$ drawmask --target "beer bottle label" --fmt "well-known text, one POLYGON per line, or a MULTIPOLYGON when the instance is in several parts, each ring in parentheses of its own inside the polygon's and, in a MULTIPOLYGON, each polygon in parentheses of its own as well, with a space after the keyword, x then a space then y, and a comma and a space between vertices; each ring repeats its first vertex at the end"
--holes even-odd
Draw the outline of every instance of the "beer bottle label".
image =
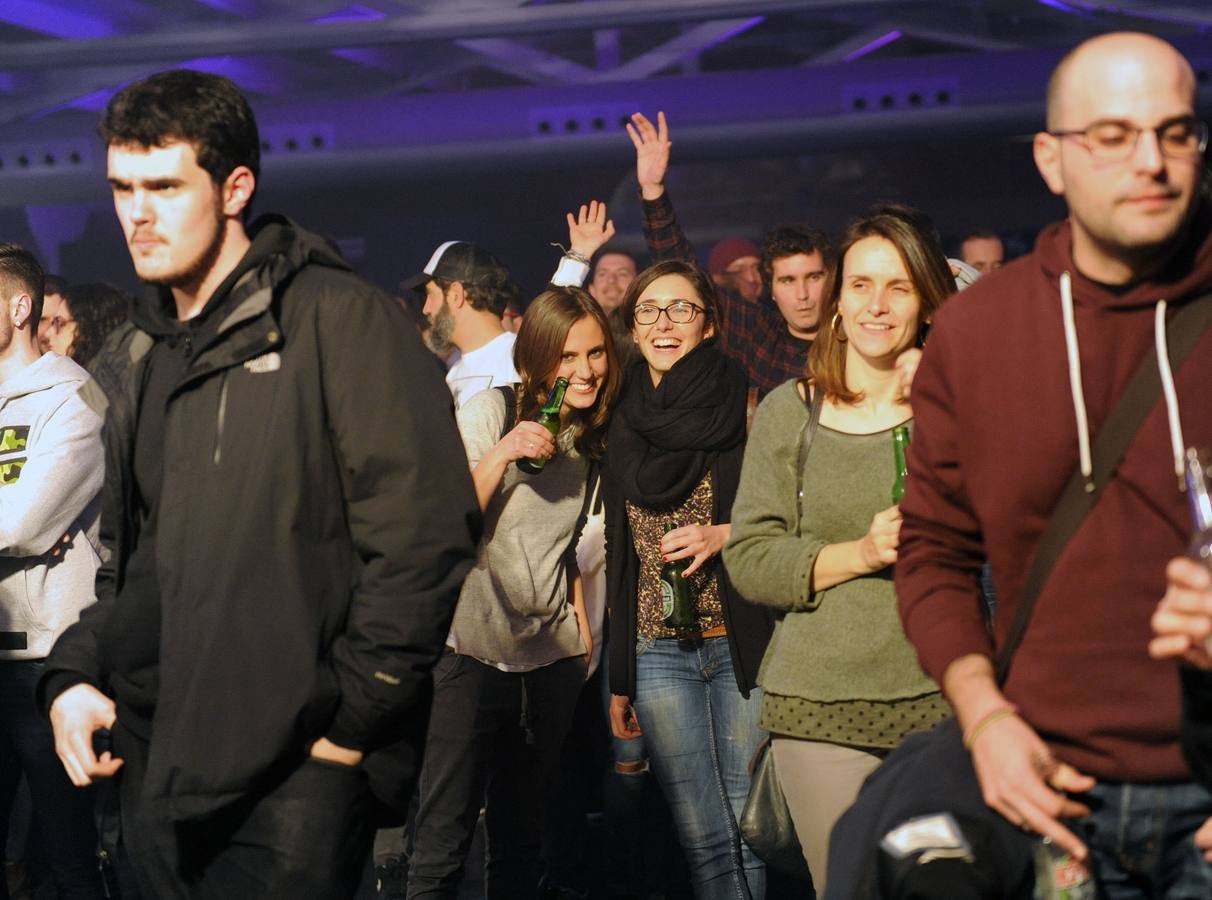
POLYGON ((662 608, 662 614, 663 618, 668 619, 673 614, 675 598, 674 590, 671 584, 664 579, 660 579, 660 584, 662 608))

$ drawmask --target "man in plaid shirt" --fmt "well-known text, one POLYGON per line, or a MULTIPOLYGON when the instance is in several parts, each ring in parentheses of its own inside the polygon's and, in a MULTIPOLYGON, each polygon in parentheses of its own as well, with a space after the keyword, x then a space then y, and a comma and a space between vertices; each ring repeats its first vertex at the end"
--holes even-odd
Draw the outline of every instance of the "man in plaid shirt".
MULTIPOLYGON (((721 342, 725 351, 746 366, 750 382, 751 406, 780 384, 805 375, 808 350, 819 326, 820 301, 832 249, 824 232, 802 226, 786 225, 774 228, 763 241, 761 269, 770 298, 748 303, 727 288, 719 291, 722 315, 721 342)), ((659 112, 657 126, 638 112, 627 127, 637 153, 637 175, 643 201, 644 231, 653 261, 674 258, 695 261, 695 251, 678 224, 664 184, 671 148, 665 116, 659 112)))

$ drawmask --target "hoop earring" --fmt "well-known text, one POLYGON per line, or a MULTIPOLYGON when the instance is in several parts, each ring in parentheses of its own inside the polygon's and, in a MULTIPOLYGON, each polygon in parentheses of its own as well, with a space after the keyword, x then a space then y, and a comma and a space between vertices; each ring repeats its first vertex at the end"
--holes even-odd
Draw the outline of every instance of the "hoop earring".
POLYGON ((839 342, 846 342, 847 338, 842 330, 842 322, 840 314, 840 311, 836 311, 832 321, 831 322, 831 329, 834 335, 839 342))

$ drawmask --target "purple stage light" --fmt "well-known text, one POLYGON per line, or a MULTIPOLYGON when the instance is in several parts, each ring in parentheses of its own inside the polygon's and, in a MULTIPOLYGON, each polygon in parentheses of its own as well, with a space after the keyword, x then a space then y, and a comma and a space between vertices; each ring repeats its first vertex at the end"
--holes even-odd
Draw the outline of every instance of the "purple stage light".
POLYGON ((116 33, 116 28, 111 22, 99 16, 83 14, 34 0, 4 0, 0 5, 0 21, 47 35, 63 38, 84 39, 109 37, 116 33))
POLYGON ((904 34, 899 30, 894 29, 880 36, 851 52, 843 57, 844 62, 852 62, 861 58, 901 38, 904 34))
POLYGON ((313 23, 322 24, 364 21, 376 21, 386 18, 386 14, 382 12, 361 4, 352 4, 344 8, 310 20, 313 23))

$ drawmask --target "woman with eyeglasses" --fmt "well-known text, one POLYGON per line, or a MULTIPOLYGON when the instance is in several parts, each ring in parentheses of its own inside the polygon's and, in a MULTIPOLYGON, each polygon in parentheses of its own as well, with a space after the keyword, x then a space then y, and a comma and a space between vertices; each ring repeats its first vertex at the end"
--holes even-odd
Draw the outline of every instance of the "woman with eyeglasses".
POLYGON ((129 299, 117 289, 102 283, 87 283, 69 286, 66 291, 46 295, 38 332, 38 341, 43 352, 52 351, 72 359, 82 366, 87 366, 100 348, 111 331, 128 319, 129 299))
POLYGON ((617 739, 644 737, 651 767, 668 802, 698 898, 762 898, 765 892, 765 867, 741 841, 737 825, 748 791, 747 763, 761 738, 756 674, 772 625, 766 611, 745 602, 734 590, 718 556, 730 533, 731 510, 744 449, 747 382, 742 366, 718 350, 719 311, 712 279, 694 264, 667 260, 644 271, 630 285, 622 309, 641 357, 629 365, 610 428, 603 464, 610 618, 611 727, 617 739), (669 561, 682 561, 693 600, 693 626, 670 627, 662 590, 661 568, 669 561))
POLYGON ((833 824, 853 801, 863 780, 906 735, 934 727, 949 711, 936 685, 923 673, 900 625, 892 579, 902 517, 891 496, 896 473, 892 431, 913 419, 896 363, 903 352, 920 345, 931 317, 956 287, 943 252, 923 216, 907 207, 885 206, 849 226, 825 287, 821 330, 809 354, 807 377, 785 383, 765 397, 755 415, 734 510, 734 528, 724 555, 731 577, 746 596, 781 613, 758 679, 763 691, 762 727, 770 731, 776 768, 818 896, 825 896, 828 841, 833 824))

